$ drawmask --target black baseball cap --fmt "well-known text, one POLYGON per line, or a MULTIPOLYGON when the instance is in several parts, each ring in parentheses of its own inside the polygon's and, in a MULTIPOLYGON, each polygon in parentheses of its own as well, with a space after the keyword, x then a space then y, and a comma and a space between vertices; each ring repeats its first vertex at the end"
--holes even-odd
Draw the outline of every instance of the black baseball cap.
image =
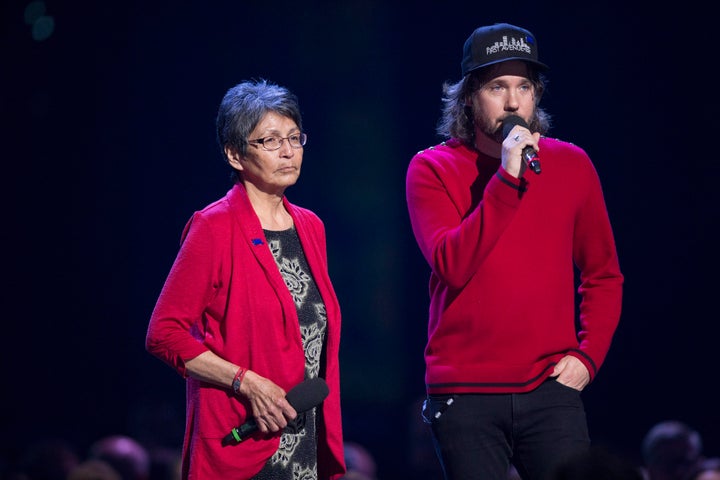
POLYGON ((506 23, 497 23, 492 25, 477 28, 468 38, 464 45, 461 67, 462 77, 475 70, 490 65, 511 60, 520 60, 528 62, 543 70, 548 70, 548 66, 539 61, 537 41, 532 33, 525 29, 506 23))

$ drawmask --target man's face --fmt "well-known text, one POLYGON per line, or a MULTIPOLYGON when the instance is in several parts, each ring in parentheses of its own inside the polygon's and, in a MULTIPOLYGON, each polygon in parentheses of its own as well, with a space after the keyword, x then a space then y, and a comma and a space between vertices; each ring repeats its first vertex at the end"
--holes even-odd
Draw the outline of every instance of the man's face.
POLYGON ((525 63, 521 61, 507 61, 492 67, 490 78, 472 96, 472 104, 476 133, 481 132, 497 141, 502 143, 502 120, 511 115, 517 115, 521 117, 529 124, 534 114, 536 103, 536 94, 534 86, 528 76, 528 69, 525 63))

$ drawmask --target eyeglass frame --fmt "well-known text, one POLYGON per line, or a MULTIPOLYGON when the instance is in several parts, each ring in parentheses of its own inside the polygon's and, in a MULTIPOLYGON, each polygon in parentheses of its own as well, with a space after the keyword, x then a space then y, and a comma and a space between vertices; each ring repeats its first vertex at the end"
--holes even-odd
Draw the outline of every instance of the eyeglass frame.
POLYGON ((304 132, 290 134, 286 137, 281 137, 274 135, 270 135, 261 138, 245 141, 249 144, 257 146, 261 146, 265 151, 276 151, 283 147, 283 143, 287 140, 291 148, 296 149, 303 148, 307 141, 307 134, 304 132), (269 139, 278 139, 280 142, 277 148, 271 149, 266 146, 265 143, 269 139), (290 138, 297 135, 299 139, 300 146, 294 146, 291 141, 290 138))

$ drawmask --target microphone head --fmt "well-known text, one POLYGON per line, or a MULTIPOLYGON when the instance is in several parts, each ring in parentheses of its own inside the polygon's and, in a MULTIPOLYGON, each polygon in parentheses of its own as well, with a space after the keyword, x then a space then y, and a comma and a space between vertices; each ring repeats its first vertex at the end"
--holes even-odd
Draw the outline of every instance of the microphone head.
POLYGON ((520 117, 516 115, 512 115, 505 118, 502 122, 503 139, 507 137, 514 126, 518 125, 525 128, 529 128, 528 124, 520 117))
POLYGON ((304 412, 320 404, 326 398, 329 393, 329 389, 324 379, 317 377, 302 382, 294 387, 285 395, 288 402, 298 413, 304 412))

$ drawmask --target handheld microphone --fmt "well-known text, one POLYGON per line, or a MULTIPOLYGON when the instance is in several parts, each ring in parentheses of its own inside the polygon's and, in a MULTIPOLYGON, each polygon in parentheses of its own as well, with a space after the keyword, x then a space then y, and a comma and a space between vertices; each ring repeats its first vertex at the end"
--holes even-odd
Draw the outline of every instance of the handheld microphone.
MULTIPOLYGON (((289 404, 295 409, 298 414, 309 410, 319 405, 328 396, 329 390, 324 378, 316 377, 302 382, 291 389, 285 397, 289 404)), ((222 445, 238 444, 246 439, 252 434, 258 430, 258 424, 254 418, 250 418, 243 424, 232 429, 231 432, 222 439, 222 445)))
MULTIPOLYGON (((535 174, 541 174, 541 169, 539 159, 537 152, 532 146, 526 146, 522 151, 522 158, 528 165, 535 174)), ((518 125, 525 128, 529 128, 526 122, 521 117, 513 115, 504 119, 502 123, 503 137, 507 138, 507 137, 514 126, 518 125)))

